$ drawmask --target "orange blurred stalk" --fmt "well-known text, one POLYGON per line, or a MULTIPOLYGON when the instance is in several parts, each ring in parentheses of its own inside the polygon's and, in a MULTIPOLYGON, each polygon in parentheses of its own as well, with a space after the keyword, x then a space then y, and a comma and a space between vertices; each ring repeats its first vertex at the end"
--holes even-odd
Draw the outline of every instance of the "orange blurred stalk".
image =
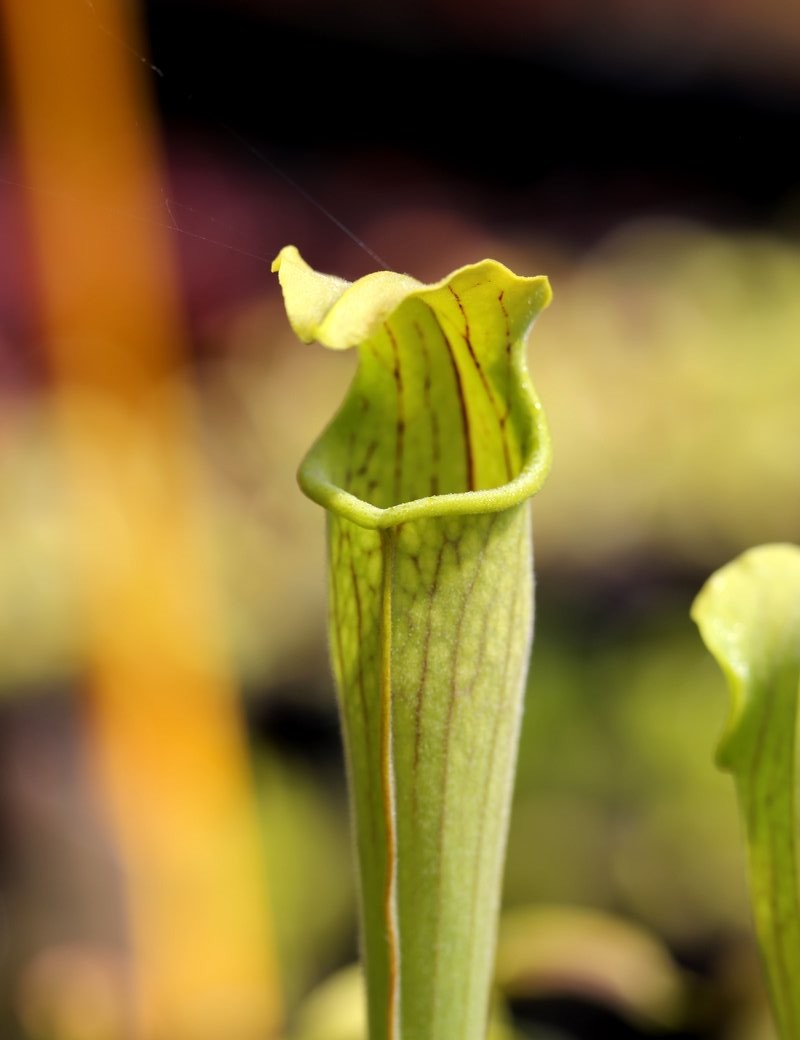
POLYGON ((121 851, 126 874, 135 960, 134 1035, 145 1040, 263 1040, 278 1033, 280 1002, 269 932, 265 879, 245 739, 231 677, 226 670, 207 558, 198 464, 187 398, 177 391, 187 351, 166 230, 147 220, 112 221, 108 212, 161 217, 156 136, 142 66, 125 47, 142 53, 132 6, 119 0, 66 3, 62 0, 3 0, 8 55, 40 281, 44 333, 53 381, 57 427, 74 507, 76 558, 84 595, 90 741, 100 787, 121 851))

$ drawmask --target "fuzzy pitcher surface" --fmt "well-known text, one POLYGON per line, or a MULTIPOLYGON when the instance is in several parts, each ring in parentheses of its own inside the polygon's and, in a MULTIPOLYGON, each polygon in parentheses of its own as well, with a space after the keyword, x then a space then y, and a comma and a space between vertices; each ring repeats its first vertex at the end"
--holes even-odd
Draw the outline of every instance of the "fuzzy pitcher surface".
POLYGON ((343 726, 360 877, 362 946, 368 998, 370 1040, 485 1040, 505 844, 533 622, 533 577, 530 498, 541 486, 550 465, 550 445, 543 414, 526 374, 525 339, 536 316, 551 300, 545 277, 521 278, 491 259, 458 270, 437 284, 424 285, 407 276, 380 271, 352 283, 313 271, 290 245, 275 260, 290 322, 300 339, 334 349, 357 348, 360 362, 345 401, 300 468, 299 484, 328 514, 329 640, 343 726))

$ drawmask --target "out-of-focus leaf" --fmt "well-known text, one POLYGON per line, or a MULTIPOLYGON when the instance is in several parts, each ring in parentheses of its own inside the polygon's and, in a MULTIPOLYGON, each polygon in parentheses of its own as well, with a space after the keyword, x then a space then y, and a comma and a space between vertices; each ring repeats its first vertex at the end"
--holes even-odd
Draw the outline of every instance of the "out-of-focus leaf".
POLYGON ((800 416, 796 389, 800 382, 800 251, 795 243, 764 235, 726 235, 686 221, 650 220, 623 225, 554 281, 560 301, 537 336, 537 387, 548 404, 548 417, 559 458, 537 512, 537 530, 551 562, 607 574, 611 563, 654 555, 695 566, 758 541, 800 540, 800 416), (757 482, 758 494, 741 494, 757 482))
POLYGON ((351 850, 343 804, 333 802, 302 768, 290 765, 274 753, 261 753, 256 760, 256 777, 263 822, 263 835, 276 944, 287 1006, 294 1006, 310 984, 340 958, 341 952, 351 945, 355 912, 355 890, 351 868, 351 850))
POLYGON ((800 695, 800 547, 788 544, 767 544, 750 549, 712 575, 695 600, 691 611, 706 645, 719 664, 731 690, 731 712, 717 755, 720 766, 734 774, 749 847, 751 897, 775 1018, 782 1038, 792 1040, 800 1035, 800 904, 798 893, 797 824, 797 706, 800 695))
POLYGON ((652 933, 622 918, 595 910, 562 906, 542 906, 508 911, 502 916, 498 944, 497 983, 507 998, 567 995, 588 998, 612 1007, 630 1019, 653 1026, 671 1027, 678 1023, 686 1000, 687 980, 662 942, 652 933))
MULTIPOLYGON (((365 997, 362 968, 358 965, 352 965, 337 972, 317 987, 308 997, 300 1009, 288 1040, 368 1040, 365 997)), ((518 1040, 506 1008, 499 997, 493 1003, 488 1032, 485 1040, 518 1040)))
MULTIPOLYGON (((740 932, 748 923, 748 911, 736 800, 728 781, 709 761, 708 749, 719 731, 724 705, 714 694, 717 675, 711 658, 697 653, 697 633, 687 616, 688 594, 673 591, 648 592, 649 610, 617 602, 612 618, 589 629, 571 618, 557 622, 558 604, 540 601, 540 622, 523 725, 520 764, 512 815, 505 892, 508 907, 539 901, 585 905, 621 912, 683 949, 708 942, 708 936, 740 932), (551 855, 537 854, 543 844, 551 855)), ((571 593, 571 610, 579 610, 583 584, 571 593)))

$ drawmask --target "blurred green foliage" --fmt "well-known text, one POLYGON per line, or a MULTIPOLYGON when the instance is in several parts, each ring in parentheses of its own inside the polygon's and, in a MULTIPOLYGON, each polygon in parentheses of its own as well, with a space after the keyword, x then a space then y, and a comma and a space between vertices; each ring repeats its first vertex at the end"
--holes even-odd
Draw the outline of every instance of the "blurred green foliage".
MULTIPOLYGON (((600 640, 541 620, 534 652, 523 732, 506 883, 507 901, 527 902, 543 891, 555 900, 622 909, 676 943, 690 943, 721 928, 741 928, 747 921, 742 860, 734 795, 726 778, 716 770, 711 756, 724 720, 724 700, 713 670, 697 650, 696 633, 677 602, 674 607, 627 619, 600 640)), ((540 611, 546 612, 545 594, 540 595, 540 611)))
MULTIPOLYGON (((548 486, 536 503, 538 559, 545 573, 589 572, 596 580, 647 557, 701 575, 755 541, 796 540, 800 519, 800 411, 796 406, 800 361, 797 345, 800 329, 800 248, 772 237, 726 235, 683 223, 630 224, 577 260, 552 248, 552 256, 514 246, 514 267, 550 267, 557 302, 539 323, 530 366, 552 428, 556 460, 548 486)), ((323 638, 322 519, 295 487, 296 463, 340 398, 353 370, 352 358, 308 351, 291 339, 277 299, 242 308, 218 327, 219 349, 192 382, 198 394, 197 433, 205 448, 208 498, 214 524, 213 546, 234 662, 241 677, 267 684, 297 673, 323 638)), ((5 434, 0 444, 0 574, 5 592, 0 620, 0 680, 7 689, 28 679, 56 679, 73 670, 76 662, 71 557, 55 453, 41 398, 11 400, 4 407, 5 434)))
MULTIPOLYGON (((684 222, 628 225, 584 257, 514 244, 513 268, 550 274, 555 298, 531 345, 530 368, 552 429, 555 457, 552 475, 535 505, 538 618, 511 828, 505 894, 507 911, 548 902, 609 912, 678 950, 710 957, 717 998, 728 1006, 725 1040, 768 1038, 758 972, 751 950, 743 857, 733 789, 712 762, 725 717, 725 688, 687 616, 690 603, 708 572, 750 544, 774 540, 800 541, 800 293, 800 248, 775 238, 717 233, 684 222)), ((325 602, 322 515, 295 487, 296 464, 341 397, 354 368, 350 357, 306 350, 292 339, 277 298, 246 307, 218 326, 219 348, 191 379, 197 393, 196 428, 207 466, 203 473, 212 524, 208 553, 217 578, 231 658, 243 689, 267 700, 287 684, 318 711, 335 711, 324 634, 325 602)), ((56 454, 41 398, 6 402, 0 458, 0 686, 11 697, 36 684, 62 684, 82 670, 71 549, 56 454)), ((278 937, 291 1007, 354 949, 353 885, 343 786, 332 792, 318 775, 256 751, 278 937)))

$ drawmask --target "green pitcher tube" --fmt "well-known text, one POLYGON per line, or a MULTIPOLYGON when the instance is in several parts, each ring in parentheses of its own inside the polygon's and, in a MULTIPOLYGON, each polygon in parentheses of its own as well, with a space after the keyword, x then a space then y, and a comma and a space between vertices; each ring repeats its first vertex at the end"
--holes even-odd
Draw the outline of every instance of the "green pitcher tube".
POLYGON ((329 642, 341 713, 360 885, 360 918, 370 1040, 485 1040, 503 865, 533 621, 533 573, 530 501, 550 469, 550 444, 544 417, 528 378, 525 357, 527 331, 552 294, 545 277, 521 278, 491 259, 459 269, 439 283, 424 285, 405 275, 379 271, 352 283, 313 271, 290 245, 275 260, 290 323, 301 340, 359 352, 359 365, 344 402, 299 469, 302 490, 327 510, 329 642))

